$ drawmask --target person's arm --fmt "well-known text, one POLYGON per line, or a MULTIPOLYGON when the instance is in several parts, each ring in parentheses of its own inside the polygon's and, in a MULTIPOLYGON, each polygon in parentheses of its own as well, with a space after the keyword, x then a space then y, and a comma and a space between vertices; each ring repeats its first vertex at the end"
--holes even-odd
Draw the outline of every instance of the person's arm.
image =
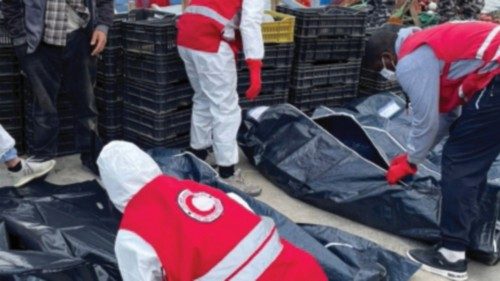
POLYGON ((112 0, 96 0, 96 25, 95 30, 97 30, 101 31, 106 34, 111 26, 113 25, 114 9, 114 1, 112 0))
POLYGON ((409 136, 407 145, 408 151, 408 161, 413 164, 419 164, 424 161, 428 153, 435 143, 440 129, 439 101, 440 99, 440 63, 431 48, 427 46, 423 46, 404 58, 398 63, 396 71, 398 80, 403 89, 409 97, 413 114, 412 127, 409 136))
POLYGON ((239 29, 240 29, 245 57, 248 60, 262 60, 264 56, 264 46, 261 27, 264 11, 264 0, 243 0, 242 7, 242 12, 241 21, 239 29))
POLYGON ((13 43, 16 47, 25 43, 26 43, 26 31, 24 27, 24 6, 22 0, 2 0, 0 4, 1 11, 5 19, 5 24, 10 36, 12 37, 13 43))
POLYGON ((96 0, 96 10, 95 12, 96 24, 91 40, 91 45, 94 46, 92 52, 92 56, 95 56, 101 53, 104 49, 106 45, 107 41, 107 36, 109 29, 113 24, 114 10, 114 0, 96 0))
POLYGON ((120 230, 118 233, 115 244, 115 252, 123 281, 161 281, 163 280, 161 264, 154 249, 142 239, 134 233, 126 230, 120 230))
POLYGON ((460 107, 455 110, 448 113, 443 113, 439 115, 439 128, 434 142, 431 148, 431 149, 440 142, 445 137, 449 135, 449 130, 452 124, 460 117, 461 113, 461 107, 460 107))

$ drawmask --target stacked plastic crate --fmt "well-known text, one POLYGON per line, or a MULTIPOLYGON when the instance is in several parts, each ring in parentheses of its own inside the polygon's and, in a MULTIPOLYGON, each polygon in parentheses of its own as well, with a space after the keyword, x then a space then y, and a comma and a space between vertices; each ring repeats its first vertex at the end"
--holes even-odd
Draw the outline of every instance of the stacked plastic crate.
POLYGON ((125 76, 124 107, 123 115, 124 125, 124 138, 145 148, 158 147, 183 147, 187 146, 189 139, 191 108, 193 92, 186 75, 184 65, 178 54, 175 42, 176 38, 176 31, 174 15, 160 12, 145 10, 136 10, 131 12, 129 19, 123 23, 124 29, 125 68, 125 76))
POLYGON ((397 81, 390 81, 381 76, 378 72, 363 68, 361 71, 360 86, 359 91, 360 95, 370 95, 382 92, 392 92, 398 95, 402 95, 402 89, 397 81))
POLYGON ((16 147, 20 153, 23 151, 23 128, 22 105, 22 82, 19 65, 7 32, 1 19, 0 20, 0 123, 12 136, 16 141, 16 147))
POLYGON ((348 8, 332 6, 309 9, 292 9, 285 6, 279 6, 278 11, 296 16, 295 35, 295 54, 290 93, 290 102, 302 110, 309 111, 320 105, 333 106, 341 104, 353 98, 357 97, 361 63, 365 45, 365 31, 366 13, 361 11, 348 8))
POLYGON ((245 93, 250 85, 248 69, 242 51, 238 57, 238 93, 240 97, 240 106, 244 109, 256 106, 269 106, 287 102, 288 98, 289 88, 294 52, 293 35, 295 20, 293 16, 288 15, 272 11, 266 11, 266 14, 273 18, 274 22, 262 23, 262 32, 265 45, 265 56, 263 61, 262 80, 262 91, 259 96, 255 101, 248 101, 245 97, 245 93))
POLYGON ((128 15, 115 15, 114 23, 108 33, 108 43, 103 53, 99 56, 97 68, 97 80, 95 89, 96 103, 99 114, 98 123, 100 137, 104 143, 117 139, 121 139, 123 134, 122 128, 123 90, 123 55, 122 32, 122 22, 128 15))

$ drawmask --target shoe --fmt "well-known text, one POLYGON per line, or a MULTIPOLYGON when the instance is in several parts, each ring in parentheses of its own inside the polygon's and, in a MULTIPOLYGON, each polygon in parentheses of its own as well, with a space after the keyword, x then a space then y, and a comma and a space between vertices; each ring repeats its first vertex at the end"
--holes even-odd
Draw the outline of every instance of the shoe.
POLYGON ((26 160, 21 160, 22 166, 21 170, 17 172, 11 172, 11 174, 14 179, 15 184, 13 185, 16 187, 20 187, 24 185, 37 178, 42 177, 46 175, 54 168, 56 164, 56 160, 50 160, 42 162, 33 158, 29 158, 26 160))
POLYGON ((408 251, 407 256, 415 262, 422 264, 422 269, 429 272, 445 277, 451 280, 459 281, 463 281, 468 279, 467 268, 467 260, 461 260, 454 263, 450 262, 434 247, 429 249, 416 249, 408 251))
POLYGON ((258 196, 262 193, 262 189, 260 187, 246 183, 243 177, 242 178, 242 173, 240 169, 237 169, 234 174, 234 175, 226 179, 223 179, 224 182, 232 186, 249 195, 254 197, 258 196))

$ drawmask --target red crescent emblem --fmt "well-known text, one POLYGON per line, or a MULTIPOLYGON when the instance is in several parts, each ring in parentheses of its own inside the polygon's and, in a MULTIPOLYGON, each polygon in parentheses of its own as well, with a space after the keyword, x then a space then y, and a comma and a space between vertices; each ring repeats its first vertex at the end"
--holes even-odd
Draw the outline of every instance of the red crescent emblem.
POLYGON ((212 222, 219 218, 223 212, 223 208, 222 204, 220 200, 205 192, 198 192, 194 193, 190 190, 186 189, 179 194, 178 199, 178 204, 185 214, 186 214, 191 218, 201 222, 207 223, 212 222))

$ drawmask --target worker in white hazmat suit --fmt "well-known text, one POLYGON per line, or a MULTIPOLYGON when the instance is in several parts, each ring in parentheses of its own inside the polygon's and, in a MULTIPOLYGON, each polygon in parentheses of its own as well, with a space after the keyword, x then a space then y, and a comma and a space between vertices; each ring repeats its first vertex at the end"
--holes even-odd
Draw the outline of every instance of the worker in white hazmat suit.
POLYGON ((163 175, 159 167, 150 156, 131 143, 120 141, 114 141, 104 147, 97 161, 104 186, 112 202, 123 215, 115 245, 115 251, 123 281, 152 281, 175 280, 183 281, 200 280, 277 280, 281 277, 285 280, 326 280, 326 276, 313 257, 280 238, 272 219, 254 214, 246 202, 240 197, 233 193, 226 194, 218 190, 190 180, 179 180, 169 176, 163 175))
POLYGON ((55 160, 53 160, 42 162, 37 162, 32 159, 25 160, 18 157, 17 151, 15 148, 15 141, 0 124, 0 163, 4 163, 14 181, 14 186, 19 187, 24 185, 37 178, 43 177, 53 169, 56 163, 55 160))
POLYGON ((194 91, 190 146, 193 153, 204 161, 207 157, 209 148, 213 147, 216 163, 219 167, 220 176, 230 184, 240 189, 250 195, 257 196, 261 192, 260 188, 250 185, 243 180, 239 171, 235 170, 235 166, 238 162, 238 148, 236 138, 241 121, 241 110, 239 106, 237 87, 237 73, 235 56, 242 45, 250 76, 250 86, 246 93, 246 98, 250 100, 256 99, 261 89, 261 70, 264 51, 261 25, 263 17, 264 0, 191 0, 178 22, 178 35, 177 42, 180 55, 184 62, 189 79, 194 91))

